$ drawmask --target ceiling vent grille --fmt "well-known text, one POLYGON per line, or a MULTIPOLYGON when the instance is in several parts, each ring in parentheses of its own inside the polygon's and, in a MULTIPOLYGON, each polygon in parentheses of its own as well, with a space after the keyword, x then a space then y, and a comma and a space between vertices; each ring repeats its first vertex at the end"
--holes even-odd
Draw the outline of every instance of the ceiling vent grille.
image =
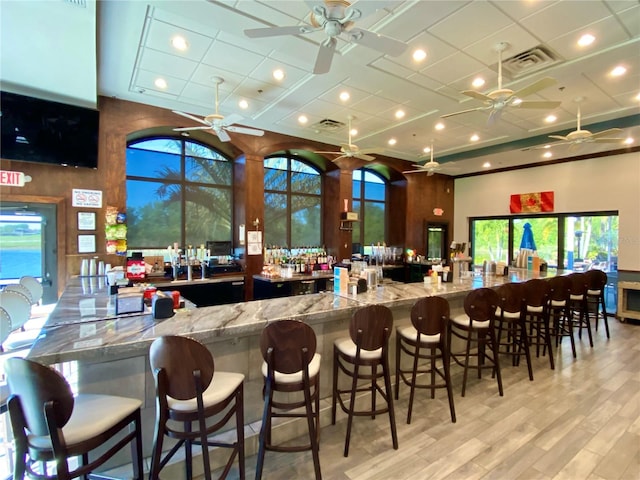
MULTIPOLYGON (((528 75, 561 62, 561 58, 547 47, 542 46, 538 46, 531 49, 527 50, 509 58, 503 60, 502 65, 504 75, 511 78, 517 78, 528 75)), ((497 71, 497 64, 495 68, 497 71)))
POLYGON ((345 124, 341 122, 335 120, 329 119, 324 119, 312 125, 311 124, 311 128, 322 131, 326 131, 331 132, 339 130, 345 126, 345 124))
POLYGON ((86 0, 64 0, 65 3, 75 6, 83 8, 85 8, 87 7, 86 2, 86 0))

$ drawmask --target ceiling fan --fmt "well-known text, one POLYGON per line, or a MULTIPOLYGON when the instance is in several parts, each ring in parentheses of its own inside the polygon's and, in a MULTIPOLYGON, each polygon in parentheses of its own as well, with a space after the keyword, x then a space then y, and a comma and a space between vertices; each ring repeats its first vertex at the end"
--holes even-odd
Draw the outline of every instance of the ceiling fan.
POLYGON ((562 140, 553 144, 550 146, 561 145, 569 145, 569 150, 579 148, 586 143, 623 143, 626 138, 612 137, 607 137, 608 135, 615 134, 623 131, 619 128, 613 128, 594 133, 589 132, 591 131, 581 129, 581 115, 580 108, 578 105, 577 116, 577 129, 568 133, 566 136, 556 135, 549 135, 550 138, 562 140))
POLYGON ((424 164, 413 164, 414 170, 403 171, 402 174, 419 173, 427 172, 427 176, 431 176, 435 173, 443 168, 450 168, 447 166, 442 165, 434 160, 434 154, 433 141, 430 147, 430 160, 424 164))
POLYGON ((488 125, 493 125, 500 117, 505 108, 529 108, 552 109, 557 107, 562 103, 559 101, 524 101, 521 99, 557 83, 557 80, 550 77, 543 78, 517 91, 510 90, 502 87, 502 52, 508 48, 509 44, 506 42, 499 42, 495 48, 499 55, 498 68, 498 89, 485 94, 472 90, 466 90, 461 93, 475 99, 483 102, 485 106, 478 107, 447 114, 440 116, 443 118, 476 111, 484 111, 489 110, 488 125))
POLYGON ((210 114, 203 118, 200 118, 184 112, 174 110, 173 113, 183 116, 204 125, 205 126, 177 128, 172 129, 176 131, 207 130, 212 130, 222 142, 229 142, 231 139, 227 132, 237 133, 258 136, 264 135, 264 131, 250 128, 235 126, 235 123, 241 121, 243 117, 237 114, 232 114, 226 117, 218 113, 219 99, 219 85, 225 81, 222 78, 217 76, 212 79, 216 83, 215 100, 215 113, 210 114))
POLYGON ((354 27, 356 21, 381 8, 381 2, 368 2, 361 0, 352 5, 347 0, 325 0, 319 3, 308 0, 304 0, 311 9, 308 19, 309 25, 304 25, 247 29, 243 32, 250 38, 258 38, 283 35, 295 35, 306 34, 323 30, 327 37, 321 43, 314 67, 313 73, 318 74, 327 73, 330 69, 338 38, 374 49, 391 56, 398 56, 404 52, 408 45, 398 40, 366 30, 354 27))
POLYGON ((372 161, 376 159, 368 153, 381 152, 385 149, 373 148, 361 149, 356 145, 352 143, 352 135, 351 122, 355 117, 350 115, 348 118, 348 143, 342 143, 341 146, 340 151, 317 151, 313 153, 339 155, 332 161, 334 162, 343 158, 356 158, 367 161, 372 161))

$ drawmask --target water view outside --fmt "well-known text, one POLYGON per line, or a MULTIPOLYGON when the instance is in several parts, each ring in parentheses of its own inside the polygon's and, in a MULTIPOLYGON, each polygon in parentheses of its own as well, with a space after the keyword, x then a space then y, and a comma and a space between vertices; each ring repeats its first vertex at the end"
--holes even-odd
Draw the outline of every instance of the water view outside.
POLYGON ((13 280, 17 280, 24 275, 29 275, 38 278, 42 277, 42 216, 0 215, 0 282, 9 284, 13 280))

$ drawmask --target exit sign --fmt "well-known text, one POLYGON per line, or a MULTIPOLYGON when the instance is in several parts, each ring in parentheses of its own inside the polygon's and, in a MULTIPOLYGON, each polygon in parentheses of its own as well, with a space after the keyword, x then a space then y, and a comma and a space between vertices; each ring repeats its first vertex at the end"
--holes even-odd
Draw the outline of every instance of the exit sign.
POLYGON ((0 186, 10 186, 23 187, 25 183, 31 180, 31 178, 27 176, 22 172, 10 171, 0 170, 0 186))

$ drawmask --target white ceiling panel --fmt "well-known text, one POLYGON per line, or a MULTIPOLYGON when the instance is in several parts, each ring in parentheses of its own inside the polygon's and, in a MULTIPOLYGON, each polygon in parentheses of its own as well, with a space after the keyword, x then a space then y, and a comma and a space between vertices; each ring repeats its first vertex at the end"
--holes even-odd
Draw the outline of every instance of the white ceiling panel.
MULTIPOLYGON (((326 117, 346 123, 348 115, 356 116, 359 145, 384 146, 392 135, 399 142, 384 153, 412 163, 429 139, 436 141, 436 152, 445 161, 454 161, 461 166, 460 174, 472 172, 484 157, 506 166, 540 161, 540 149, 521 149, 555 132, 575 129, 577 105, 573 100, 582 95, 583 128, 595 131, 609 128, 615 120, 625 127, 625 133, 640 138, 640 4, 635 0, 486 0, 472 1, 398 0, 388 3, 388 8, 355 21, 353 26, 408 42, 406 50, 397 58, 366 46, 349 43, 349 37, 340 35, 329 73, 318 75, 312 73, 320 43, 329 37, 324 30, 309 34, 248 38, 244 29, 306 24, 311 4, 323 4, 324 0, 181 0, 125 0, 102 2, 87 0, 98 12, 93 39, 80 29, 64 31, 76 45, 90 44, 98 37, 98 94, 203 115, 213 113, 215 87, 212 77, 223 77, 219 109, 224 116, 235 112, 245 117, 248 126, 338 145, 346 140, 345 131, 327 132, 312 126, 326 117), (528 66, 515 79, 503 74, 503 88, 516 90, 549 75, 558 83, 531 94, 525 100, 557 100, 563 103, 555 109, 518 109, 509 105, 496 125, 487 126, 488 110, 475 111, 441 119, 440 115, 487 106, 480 100, 461 93, 478 74, 487 81, 478 91, 486 94, 498 88, 496 43, 510 43, 503 56, 507 60, 537 46, 559 56, 560 61, 529 69, 529 57, 522 62, 528 66), (174 50, 169 40, 177 32, 186 37, 190 48, 184 52, 174 50), (577 35, 589 31, 597 38, 592 45, 580 51, 576 46, 577 35), (617 64, 625 64, 628 73, 614 79, 607 73, 617 64), (417 47, 427 50, 427 58, 417 65, 411 56, 417 47), (490 148, 508 142, 514 153, 496 153, 490 148), (278 66, 286 72, 283 82, 274 81, 271 71, 278 66), (309 116, 310 126, 301 126, 296 121, 302 112, 309 116), (169 82, 165 90, 153 85, 158 76, 169 82), (350 90, 351 98, 343 103, 337 96, 344 89, 350 90), (408 113, 400 122, 392 114, 401 107, 408 113), (559 117, 550 125, 543 120, 549 112, 559 117), (237 102, 244 97, 250 104, 247 110, 240 109, 237 102), (435 132, 434 125, 442 120, 447 128, 435 132), (481 136, 477 143, 470 140, 472 132, 481 136)), ((42 90, 42 66, 24 64, 25 55, 17 57, 4 47, 0 59, 0 78, 5 86, 3 74, 18 69, 27 70, 36 81, 25 87, 42 90)), ((56 57, 55 42, 28 42, 34 58, 56 57)), ((61 33, 41 21, 42 38, 56 38, 61 33)), ((583 154, 617 146, 585 145, 583 154)), ((3 30, 16 31, 3 17, 3 30)), ((360 0, 366 12, 375 4, 360 0)), ((575 156, 565 148, 556 154, 575 156)), ((176 128, 186 120, 176 116, 176 128)), ((34 30, 27 21, 23 28, 34 30)))

